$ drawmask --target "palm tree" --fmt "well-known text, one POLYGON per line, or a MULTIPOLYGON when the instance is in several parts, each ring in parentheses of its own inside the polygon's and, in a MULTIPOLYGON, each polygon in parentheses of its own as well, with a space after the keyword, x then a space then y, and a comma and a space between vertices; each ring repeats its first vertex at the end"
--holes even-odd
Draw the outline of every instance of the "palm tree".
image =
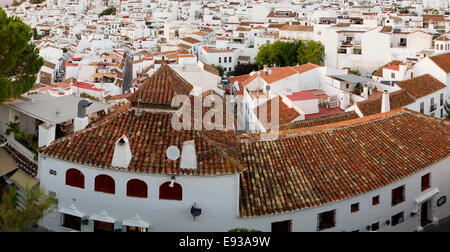
POLYGON ((23 191, 23 207, 18 207, 18 196, 17 189, 13 186, 9 186, 8 193, 2 195, 0 203, 0 232, 21 232, 32 225, 37 223, 44 215, 45 211, 54 204, 55 200, 54 198, 48 195, 41 189, 32 189, 28 188, 23 191))
POLYGON ((448 121, 449 119, 450 121, 450 104, 445 101, 445 103, 444 108, 447 115, 446 117, 448 121))

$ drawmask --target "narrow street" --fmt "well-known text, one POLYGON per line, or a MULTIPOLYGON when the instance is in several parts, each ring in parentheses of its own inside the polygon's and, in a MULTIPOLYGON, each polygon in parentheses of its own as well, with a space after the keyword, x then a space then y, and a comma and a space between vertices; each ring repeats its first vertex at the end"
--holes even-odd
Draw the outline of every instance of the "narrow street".
POLYGON ((439 224, 431 226, 431 227, 425 229, 424 232, 450 232, 450 217, 447 217, 439 222, 439 224))

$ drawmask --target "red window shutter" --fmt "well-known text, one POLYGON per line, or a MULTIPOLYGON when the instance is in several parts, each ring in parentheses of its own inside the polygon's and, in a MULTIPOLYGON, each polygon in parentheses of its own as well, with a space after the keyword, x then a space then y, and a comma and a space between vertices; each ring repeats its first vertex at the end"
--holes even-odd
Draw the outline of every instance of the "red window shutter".
POLYGON ((182 188, 180 184, 176 183, 174 183, 173 187, 170 187, 170 182, 166 182, 160 186, 159 197, 159 199, 170 200, 182 200, 182 188))
POLYGON ((66 185, 67 185, 84 189, 84 176, 82 172, 76 169, 72 168, 66 171, 66 185))
POLYGON ((147 198, 148 190, 147 184, 143 181, 137 179, 133 179, 127 182, 127 196, 132 197, 147 198))
POLYGON ((115 183, 113 178, 107 175, 98 175, 95 179, 95 191, 100 192, 112 194, 115 194, 115 183))

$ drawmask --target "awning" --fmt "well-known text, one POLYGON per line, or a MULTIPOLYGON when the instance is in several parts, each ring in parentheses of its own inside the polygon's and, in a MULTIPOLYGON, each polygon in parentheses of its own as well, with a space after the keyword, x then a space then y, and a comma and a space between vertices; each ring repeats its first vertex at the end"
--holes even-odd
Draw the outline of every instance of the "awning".
POLYGON ((149 223, 146 222, 141 220, 140 219, 138 215, 137 215, 131 219, 125 220, 124 220, 122 224, 126 226, 136 227, 147 228, 150 226, 149 223))
POLYGON ((106 211, 102 211, 99 215, 93 215, 88 219, 94 220, 110 223, 115 223, 115 219, 112 217, 108 215, 106 211))
POLYGON ((18 168, 18 166, 14 159, 9 156, 7 152, 3 149, 0 149, 0 177, 1 177, 13 171, 18 168))
POLYGON ((22 188, 34 188, 39 182, 39 181, 32 177, 28 175, 24 172, 22 170, 18 170, 14 173, 15 174, 8 179, 12 181, 12 182, 22 188))
POLYGON ((418 204, 419 204, 431 198, 437 194, 438 192, 439 194, 439 189, 437 188, 435 188, 431 190, 415 199, 414 201, 418 204))
POLYGON ((72 204, 70 208, 60 208, 59 211, 61 213, 70 215, 82 218, 83 216, 84 218, 85 214, 81 212, 77 209, 75 209, 77 208, 73 205, 72 204))

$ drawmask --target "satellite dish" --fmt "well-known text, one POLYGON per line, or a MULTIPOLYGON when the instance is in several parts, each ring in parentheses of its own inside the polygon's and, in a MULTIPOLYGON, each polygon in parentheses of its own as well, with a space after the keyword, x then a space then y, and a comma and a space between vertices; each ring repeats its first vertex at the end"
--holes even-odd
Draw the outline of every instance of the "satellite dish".
POLYGON ((268 92, 270 90, 270 86, 269 85, 265 85, 267 86, 265 87, 268 92))
POLYGON ((180 155, 180 153, 179 149, 175 146, 171 146, 167 148, 166 153, 167 158, 174 161, 178 159, 180 155))

